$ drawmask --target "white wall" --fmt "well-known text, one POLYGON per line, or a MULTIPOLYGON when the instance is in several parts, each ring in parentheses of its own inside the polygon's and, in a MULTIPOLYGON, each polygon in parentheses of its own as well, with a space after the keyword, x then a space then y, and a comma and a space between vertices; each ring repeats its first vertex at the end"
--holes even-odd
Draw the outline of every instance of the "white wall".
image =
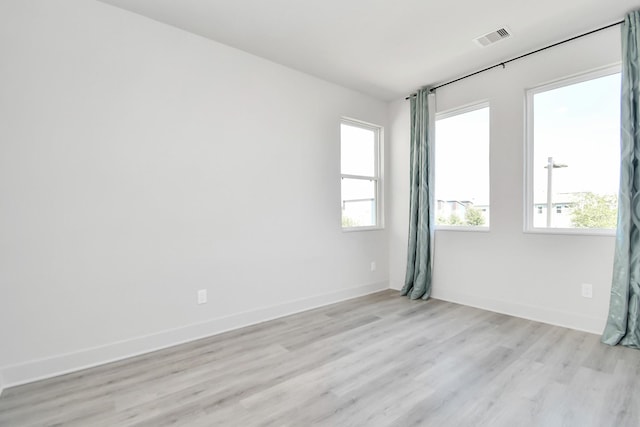
MULTIPOLYGON (((614 237, 523 234, 523 201, 524 101, 525 89, 567 76, 620 62, 620 29, 616 27, 509 64, 505 69, 496 69, 437 90, 437 111, 444 111, 478 101, 489 100, 491 109, 491 232, 436 231, 433 297, 601 334, 607 315, 612 270, 614 237), (580 283, 593 283, 593 299, 581 298, 580 283)), ((398 289, 403 285, 406 260, 406 241, 408 213, 409 101, 400 100, 390 105, 390 163, 391 175, 389 223, 390 227, 390 286, 398 289)))
POLYGON ((7 386, 118 358, 322 304, 388 287, 388 239, 386 231, 342 233, 340 223, 339 118, 347 116, 386 126, 387 104, 230 48, 98 2, 82 0, 5 0, 0 3, 0 314, 0 370, 7 386), (209 290, 209 304, 196 306, 196 289, 209 290), (370 261, 377 261, 377 272, 370 272, 370 261))

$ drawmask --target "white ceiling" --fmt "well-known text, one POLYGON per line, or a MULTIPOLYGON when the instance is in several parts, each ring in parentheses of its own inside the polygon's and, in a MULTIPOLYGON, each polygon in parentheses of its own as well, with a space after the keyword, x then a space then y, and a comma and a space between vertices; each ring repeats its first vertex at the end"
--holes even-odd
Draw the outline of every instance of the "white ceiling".
POLYGON ((640 7, 640 0, 457 0, 222 0, 100 0, 108 3, 211 39, 338 84, 387 100, 400 98, 422 86, 439 83, 540 47, 623 19, 626 12, 640 7), (507 25, 514 36, 482 49, 472 42, 473 38, 495 30, 507 25))

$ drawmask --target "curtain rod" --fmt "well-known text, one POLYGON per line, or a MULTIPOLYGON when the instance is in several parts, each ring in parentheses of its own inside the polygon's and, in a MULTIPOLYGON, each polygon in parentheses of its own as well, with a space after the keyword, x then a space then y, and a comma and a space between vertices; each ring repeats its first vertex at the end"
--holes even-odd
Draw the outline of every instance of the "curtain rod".
MULTIPOLYGON (((441 84, 435 86, 429 90, 430 94, 440 88, 487 71, 497 67, 501 67, 505 68, 506 64, 540 52, 551 48, 586 36, 621 24, 625 21, 622 20, 590 31, 564 40, 552 44, 527 53, 521 55, 480 70, 441 84)), ((405 101, 417 95, 414 93, 406 97, 405 101)))

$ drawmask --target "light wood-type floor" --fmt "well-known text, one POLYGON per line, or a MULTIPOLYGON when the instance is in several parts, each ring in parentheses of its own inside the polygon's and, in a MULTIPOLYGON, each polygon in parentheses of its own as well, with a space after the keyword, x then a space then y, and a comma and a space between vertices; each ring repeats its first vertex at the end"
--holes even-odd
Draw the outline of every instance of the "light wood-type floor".
POLYGON ((0 426, 69 426, 307 426, 510 426, 616 426, 640 426, 640 350, 600 345, 598 336, 436 300, 411 302, 394 291, 386 291, 260 324, 150 354, 6 390, 0 398, 0 426))

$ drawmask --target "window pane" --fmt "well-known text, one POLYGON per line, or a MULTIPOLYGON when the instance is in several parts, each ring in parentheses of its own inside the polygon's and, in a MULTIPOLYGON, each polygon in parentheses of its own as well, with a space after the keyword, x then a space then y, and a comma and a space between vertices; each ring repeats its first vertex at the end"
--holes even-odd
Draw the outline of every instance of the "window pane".
POLYGON ((375 130, 350 125, 343 123, 341 125, 341 173, 351 175, 375 176, 375 164, 376 134, 375 130))
POLYGON ((490 139, 489 122, 490 114, 488 106, 475 110, 436 120, 435 168, 436 225, 485 226, 489 226, 489 155, 490 139))
POLYGON ((371 180, 342 178, 342 223, 343 227, 373 226, 376 225, 376 180, 371 180))
POLYGON ((617 216, 617 196, 619 183, 620 145, 620 74, 618 73, 538 93, 533 96, 533 135, 534 139, 533 156, 533 227, 570 228, 615 228, 617 216))

